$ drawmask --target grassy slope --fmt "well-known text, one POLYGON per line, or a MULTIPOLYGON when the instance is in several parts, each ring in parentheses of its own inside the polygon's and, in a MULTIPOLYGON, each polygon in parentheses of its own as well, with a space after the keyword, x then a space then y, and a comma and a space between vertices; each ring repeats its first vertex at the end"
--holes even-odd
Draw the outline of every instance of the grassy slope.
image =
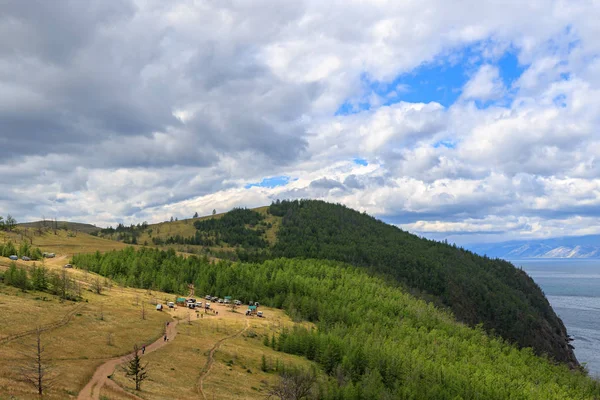
POLYGON ((42 228, 46 228, 50 229, 54 223, 57 227, 62 228, 66 227, 66 229, 79 232, 89 233, 98 231, 102 228, 97 227, 94 225, 82 223, 63 221, 35 221, 31 222, 20 223, 16 226, 24 228, 32 228, 37 229, 42 228))
POLYGON ((25 231, 20 228, 13 232, 0 232, 0 242, 12 241, 17 247, 22 240, 32 240, 32 246, 38 247, 44 252, 51 252, 69 257, 77 253, 88 253, 98 251, 102 252, 121 249, 127 247, 125 244, 118 242, 96 237, 86 233, 61 230, 57 230, 56 235, 51 231, 45 231, 42 235, 34 234, 32 230, 25 231))
MULTIPOLYGON (((167 221, 155 224, 150 224, 146 230, 141 233, 137 240, 139 245, 146 244, 150 247, 157 247, 163 249, 172 248, 181 252, 189 252, 198 253, 202 251, 202 246, 172 244, 174 245, 156 246, 152 245, 152 238, 158 237, 166 240, 168 237, 179 235, 183 237, 195 236, 196 230, 193 224, 195 221, 216 218, 221 218, 225 213, 213 215, 203 216, 198 218, 186 219, 171 222, 167 221)), ((268 214, 268 206, 252 209, 265 217, 265 222, 273 224, 271 228, 267 230, 264 236, 271 246, 275 244, 276 240, 276 234, 281 222, 281 218, 268 214)), ((236 250, 232 246, 224 245, 207 248, 211 251, 216 252, 227 251, 232 252, 236 250)), ((113 234, 113 237, 117 236, 113 234)))
MULTIPOLYGON (((42 337, 59 380, 45 399, 73 399, 98 367, 105 359, 129 352, 134 343, 148 343, 161 336, 165 320, 169 320, 169 312, 157 313, 152 304, 157 299, 162 303, 175 295, 156 292, 150 294, 142 290, 114 286, 100 296, 84 289, 83 295, 87 302, 61 302, 56 297, 46 293, 26 292, 0 284, 0 321, 9 321, 0 325, 0 338, 8 336, 59 320, 76 306, 84 306, 66 326, 44 333, 42 337), (146 307, 146 320, 141 319, 141 303, 146 307), (108 344, 108 335, 112 337, 112 345, 108 344)), ((144 389, 144 397, 149 399, 172 398, 189 398, 194 391, 197 377, 206 361, 207 351, 224 333, 237 328, 236 323, 224 322, 222 317, 208 317, 192 321, 192 325, 180 322, 180 335, 169 346, 147 356, 151 364, 150 379, 144 389)), ((263 382, 274 382, 275 375, 261 372, 258 366, 263 353, 270 357, 272 351, 261 344, 262 335, 277 333, 281 327, 293 324, 281 310, 265 309, 267 319, 253 319, 251 329, 260 335, 255 338, 242 337, 222 348, 225 355, 218 353, 217 361, 205 384, 207 394, 229 392, 236 387, 227 398, 242 399, 262 398, 263 382), (217 372, 224 368, 229 375, 239 374, 242 366, 235 363, 231 368, 220 364, 224 358, 233 357, 253 372, 243 376, 248 385, 237 385, 235 379, 228 382, 217 372)), ((0 398, 12 396, 19 399, 37 399, 33 389, 18 381, 18 366, 23 363, 23 355, 32 343, 32 337, 28 336, 0 345, 0 351, 3 361, 0 365, 0 398)), ((87 287, 95 275, 78 270, 68 270, 69 275, 87 287)), ((60 271, 65 257, 60 255, 55 259, 45 260, 46 267, 60 271)), ((299 356, 277 355, 288 363, 304 365, 310 364, 299 356)), ((132 383, 117 373, 117 381, 130 388, 132 383)), ((187 309, 178 309, 178 315, 185 320, 187 309)), ((5 269, 6 259, 0 259, 0 270, 5 269)), ((105 390, 109 398, 121 398, 105 390)), ((32 265, 19 261, 20 265, 32 265)))

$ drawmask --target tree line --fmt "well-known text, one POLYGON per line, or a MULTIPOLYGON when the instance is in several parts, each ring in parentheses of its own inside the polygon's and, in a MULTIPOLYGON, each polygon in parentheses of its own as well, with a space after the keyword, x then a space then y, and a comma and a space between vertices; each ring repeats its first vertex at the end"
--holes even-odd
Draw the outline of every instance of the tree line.
POLYGON ((9 231, 11 231, 16 227, 17 223, 16 219, 9 214, 5 218, 1 216, 0 217, 0 231, 4 230, 9 231))
POLYGON ((0 244, 0 256, 7 257, 14 255, 21 257, 25 256, 30 258, 32 260, 37 260, 42 259, 43 255, 40 249, 36 247, 31 246, 29 242, 23 240, 18 248, 10 240, 4 244, 0 244))
MULTIPOLYGON (((77 266, 117 279, 128 281, 139 287, 159 287, 165 284, 165 279, 183 284, 193 282, 198 296, 208 293, 220 296, 231 295, 243 301, 254 300, 269 306, 285 309, 293 319, 314 322, 316 329, 297 327, 264 341, 277 350, 302 356, 317 363, 329 377, 319 385, 319 397, 325 399, 479 399, 533 398, 572 399, 592 399, 600 396, 600 385, 580 372, 570 371, 565 365, 556 365, 547 358, 536 356, 530 348, 520 349, 504 340, 487 334, 482 326, 472 327, 456 322, 453 315, 411 295, 392 280, 367 274, 363 269, 333 261, 304 259, 278 259, 257 263, 209 262, 206 258, 177 256, 174 251, 131 248, 103 254, 77 255, 73 261, 77 266)), ((186 293, 184 285, 177 288, 180 293, 186 293)))
POLYGON ((81 299, 81 288, 80 284, 73 280, 64 269, 59 273, 55 271, 50 271, 43 265, 39 266, 34 263, 31 267, 21 267, 16 265, 16 263, 11 263, 6 271, 0 275, 4 284, 21 289, 22 291, 33 290, 50 293, 59 296, 64 300, 68 300, 77 301, 81 299))

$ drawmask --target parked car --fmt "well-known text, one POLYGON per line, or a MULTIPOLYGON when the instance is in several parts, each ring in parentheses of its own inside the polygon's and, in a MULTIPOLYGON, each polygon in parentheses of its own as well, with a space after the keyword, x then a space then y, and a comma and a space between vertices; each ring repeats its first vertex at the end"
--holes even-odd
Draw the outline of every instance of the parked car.
POLYGON ((258 311, 257 314, 258 317, 263 317, 263 312, 262 311, 258 311))
POLYGON ((235 305, 240 306, 242 304, 240 300, 235 300, 234 303, 235 305))
POLYGON ((207 300, 211 300, 212 296, 211 298, 211 295, 206 295, 205 298, 207 300))
POLYGON ((174 308, 175 305, 174 302, 168 302, 167 304, 169 308, 174 308))
POLYGON ((14 260, 12 261, 16 261, 18 260, 18 256, 16 255, 12 255, 8 257, 10 258, 8 259, 14 260))
POLYGON ((194 309, 196 305, 194 304, 196 303, 189 303, 187 304, 188 308, 193 309, 194 309))
POLYGON ((202 307, 202 302, 196 302, 195 305, 197 307, 202 307))
POLYGON ((21 259, 24 261, 28 261, 32 260, 30 258, 26 256, 22 256, 21 259))
POLYGON ((64 264, 64 268, 70 268, 74 267, 70 264, 66 264, 65 266, 64 264))
POLYGON ((223 299, 218 299, 218 303, 222 304, 223 303, 223 299))
POLYGON ((210 309, 211 303, 207 302, 205 304, 205 309, 210 309))

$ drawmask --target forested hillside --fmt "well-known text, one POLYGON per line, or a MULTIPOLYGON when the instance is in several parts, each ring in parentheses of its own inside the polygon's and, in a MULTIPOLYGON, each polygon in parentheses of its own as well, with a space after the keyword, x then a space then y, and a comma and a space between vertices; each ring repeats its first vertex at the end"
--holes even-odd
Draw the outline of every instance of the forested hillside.
POLYGON ((320 260, 278 259, 258 264, 222 262, 212 264, 205 258, 177 256, 174 251, 130 248, 122 251, 74 256, 73 261, 78 268, 84 268, 139 287, 153 287, 164 290, 172 289, 170 282, 194 282, 197 295, 209 293, 219 296, 231 295, 243 301, 257 300, 266 305, 283 308, 294 318, 312 321, 318 328, 314 330, 294 329, 264 342, 280 351, 301 355, 318 363, 330 378, 319 383, 319 399, 334 399, 594 399, 600 396, 598 383, 561 365, 554 365, 546 359, 536 356, 529 349, 519 350, 514 346, 489 336, 482 330, 457 323, 450 314, 410 295, 400 288, 379 278, 368 275, 364 270, 332 261, 320 260))
MULTIPOLYGON (((531 347, 539 354, 546 354, 557 360, 573 366, 577 365, 564 325, 554 312, 541 290, 527 274, 505 261, 483 257, 448 244, 423 239, 344 206, 311 200, 277 201, 266 210, 235 209, 225 214, 202 218, 150 226, 143 224, 131 228, 144 242, 224 259, 259 262, 278 257, 325 259, 341 261, 364 268, 373 273, 385 275, 409 288, 412 293, 451 309, 458 320, 474 325, 481 323, 488 332, 493 332, 522 347, 531 347)), ((178 281, 169 283, 169 288, 182 283, 178 281)))
POLYGON ((299 257, 338 260, 392 276, 409 287, 418 289, 435 296, 444 304, 451 308, 457 318, 472 325, 482 323, 486 330, 495 332, 505 338, 524 347, 531 347, 539 354, 547 354, 559 361, 575 365, 577 361, 570 346, 565 327, 552 308, 539 287, 526 273, 503 260, 486 258, 447 244, 423 239, 341 205, 311 200, 275 202, 270 208, 270 213, 283 218, 277 234, 277 242, 273 249, 273 255, 279 257, 299 257))

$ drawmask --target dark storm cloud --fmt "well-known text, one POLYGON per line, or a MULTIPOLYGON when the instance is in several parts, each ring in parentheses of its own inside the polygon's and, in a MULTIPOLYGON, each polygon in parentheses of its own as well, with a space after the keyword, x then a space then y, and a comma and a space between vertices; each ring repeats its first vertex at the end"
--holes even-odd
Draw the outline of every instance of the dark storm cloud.
MULTIPOLYGON (((144 23, 157 24, 152 15, 143 14, 130 1, 92 2, 69 1, 49 2, 27 2, 13 1, 3 6, 0 29, 6 36, 14 37, 15 41, 2 41, 0 51, 5 61, 0 69, 0 82, 8 88, 0 98, 0 144, 10 145, 13 151, 6 158, 35 154, 85 154, 78 161, 78 165, 104 168, 179 164, 205 166, 218 162, 218 154, 250 150, 267 156, 276 164, 291 162, 301 154, 306 146, 303 127, 293 123, 310 105, 319 92, 316 85, 297 85, 280 82, 257 60, 253 35, 234 37, 221 35, 213 31, 208 36, 201 26, 188 37, 166 26, 149 26, 144 23), (186 125, 172 114, 187 105, 198 106, 196 113, 186 125), (167 132, 168 136, 158 141, 155 132, 167 132), (180 60, 179 48, 191 55, 180 60), (185 148, 171 152, 182 141, 185 148)), ((291 17, 298 12, 298 6, 286 7, 291 17)), ((251 24, 260 24, 262 19, 250 19, 251 24)))

